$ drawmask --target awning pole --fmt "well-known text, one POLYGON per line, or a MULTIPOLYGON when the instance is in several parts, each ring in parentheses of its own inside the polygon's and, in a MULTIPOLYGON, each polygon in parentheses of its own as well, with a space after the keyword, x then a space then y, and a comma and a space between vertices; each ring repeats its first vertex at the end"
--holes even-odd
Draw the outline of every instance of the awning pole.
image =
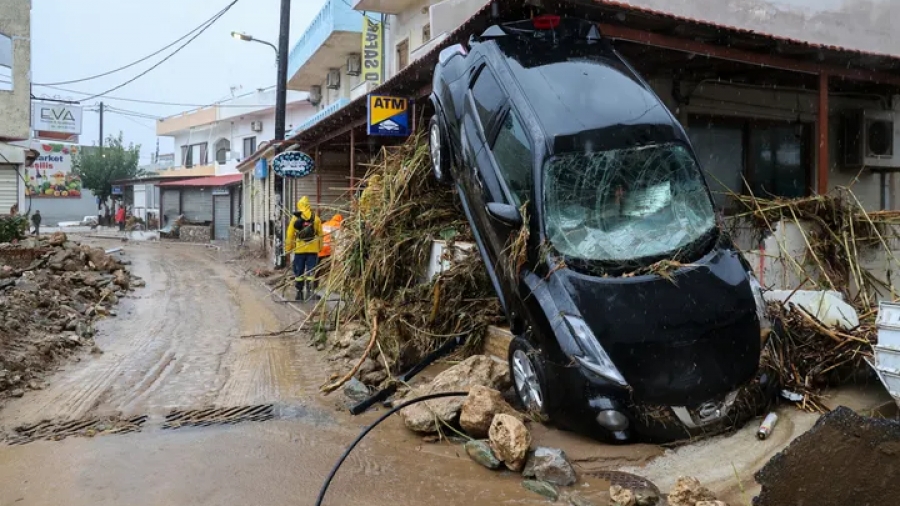
POLYGON ((316 205, 316 213, 321 215, 321 177, 322 169, 320 165, 320 154, 319 147, 316 145, 315 152, 316 182, 317 186, 316 205))
POLYGON ((350 183, 351 193, 350 198, 351 202, 354 199, 356 186, 355 181, 355 167, 356 163, 355 156, 355 130, 351 129, 350 132, 350 183))
POLYGON ((829 93, 828 74, 822 71, 819 76, 818 131, 818 144, 817 159, 818 163, 817 192, 820 195, 827 194, 829 186, 828 182, 829 162, 829 93))

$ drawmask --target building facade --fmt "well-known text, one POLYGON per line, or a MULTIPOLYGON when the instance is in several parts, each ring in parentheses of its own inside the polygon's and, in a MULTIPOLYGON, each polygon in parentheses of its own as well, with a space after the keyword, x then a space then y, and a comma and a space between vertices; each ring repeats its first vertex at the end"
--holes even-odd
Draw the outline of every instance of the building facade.
POLYGON ((24 194, 23 171, 29 161, 27 149, 7 142, 27 140, 30 136, 31 120, 31 84, 30 80, 31 64, 31 0, 0 0, 0 112, 0 194, 0 214, 7 214, 15 207, 21 208, 25 198, 24 194))

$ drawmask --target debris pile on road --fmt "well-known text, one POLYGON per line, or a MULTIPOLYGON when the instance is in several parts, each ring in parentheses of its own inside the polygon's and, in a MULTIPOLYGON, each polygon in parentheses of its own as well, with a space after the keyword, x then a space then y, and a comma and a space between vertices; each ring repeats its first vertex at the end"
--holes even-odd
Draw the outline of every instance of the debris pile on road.
MULTIPOLYGON (((423 135, 415 135, 401 146, 384 148, 363 181, 365 188, 356 207, 344 218, 327 280, 324 284, 325 293, 340 295, 345 302, 336 318, 340 321, 360 321, 372 326, 375 346, 368 358, 383 354, 390 368, 403 369, 416 362, 450 337, 466 334, 470 336, 463 355, 478 351, 488 325, 499 320, 499 305, 486 272, 477 254, 467 255, 429 281, 425 279, 433 240, 444 240, 451 244, 456 241, 471 240, 471 232, 462 210, 451 188, 440 184, 432 177, 427 144, 423 135)), ((318 308, 324 319, 326 305, 326 296, 318 308)))
POLYGON ((814 427, 798 437, 757 472, 755 478, 762 488, 759 496, 754 499, 754 506, 778 506, 792 504, 814 504, 818 506, 832 506, 858 504, 895 504, 900 496, 900 468, 897 464, 900 459, 900 421, 860 416, 847 407, 839 407, 819 418, 814 427))
POLYGON ((40 388, 40 375, 78 348, 93 346, 93 322, 100 318, 117 315, 114 308, 121 296, 134 287, 143 286, 143 281, 130 275, 124 263, 100 249, 68 241, 65 234, 58 232, 48 237, 26 239, 15 244, 0 243, 0 395, 22 396, 26 389, 40 388))
POLYGON ((881 279, 871 270, 861 265, 861 258, 883 255, 894 270, 900 266, 889 245, 898 238, 897 227, 900 223, 900 211, 866 212, 855 195, 848 189, 839 189, 830 194, 791 200, 767 200, 750 197, 737 197, 749 211, 737 216, 749 220, 753 227, 764 235, 776 234, 779 223, 795 223, 805 245, 805 255, 799 258, 788 252, 784 244, 779 243, 780 252, 803 282, 796 290, 825 290, 836 293, 858 313, 858 325, 848 328, 833 321, 822 321, 822 315, 813 313, 808 304, 799 303, 796 291, 787 295, 786 300, 769 302, 769 315, 782 324, 784 331, 773 333, 763 352, 763 367, 780 380, 784 389, 791 393, 800 408, 811 411, 827 411, 820 395, 822 388, 842 382, 861 372, 868 372, 865 358, 870 357, 877 338, 874 325, 879 295, 897 298, 898 294, 888 279, 881 279))

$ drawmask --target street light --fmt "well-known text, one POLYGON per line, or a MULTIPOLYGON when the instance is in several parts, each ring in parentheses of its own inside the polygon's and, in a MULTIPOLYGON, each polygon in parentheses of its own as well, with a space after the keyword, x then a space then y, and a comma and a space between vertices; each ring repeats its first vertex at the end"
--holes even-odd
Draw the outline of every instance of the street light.
POLYGON ((286 96, 286 91, 287 71, 286 60, 281 57, 282 52, 287 52, 287 39, 289 27, 289 0, 283 0, 282 5, 281 33, 279 41, 283 48, 282 51, 272 43, 258 39, 248 34, 235 31, 231 32, 232 37, 237 40, 251 42, 255 42, 269 46, 275 51, 278 71, 276 97, 276 108, 275 141, 283 141, 285 136, 286 96))
POLYGON ((270 47, 274 50, 276 54, 276 58, 280 57, 279 56, 279 52, 277 47, 273 44, 256 38, 251 35, 239 32, 233 31, 232 30, 231 34, 234 39, 242 41, 253 42, 264 44, 270 47))

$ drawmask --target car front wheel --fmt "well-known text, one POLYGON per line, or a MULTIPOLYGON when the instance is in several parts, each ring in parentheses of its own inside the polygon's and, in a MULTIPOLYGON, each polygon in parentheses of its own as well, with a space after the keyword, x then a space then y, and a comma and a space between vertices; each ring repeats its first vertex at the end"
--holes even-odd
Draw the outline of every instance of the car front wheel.
POLYGON ((544 361, 539 352, 526 340, 522 336, 517 336, 512 341, 509 348, 509 366, 516 393, 520 401, 528 411, 545 419, 547 418, 547 388, 544 361))
POLYGON ((433 172, 437 181, 441 183, 449 183, 450 179, 450 174, 449 170, 450 164, 449 151, 448 153, 449 146, 445 146, 442 128, 437 115, 433 115, 429 124, 429 143, 433 172))

